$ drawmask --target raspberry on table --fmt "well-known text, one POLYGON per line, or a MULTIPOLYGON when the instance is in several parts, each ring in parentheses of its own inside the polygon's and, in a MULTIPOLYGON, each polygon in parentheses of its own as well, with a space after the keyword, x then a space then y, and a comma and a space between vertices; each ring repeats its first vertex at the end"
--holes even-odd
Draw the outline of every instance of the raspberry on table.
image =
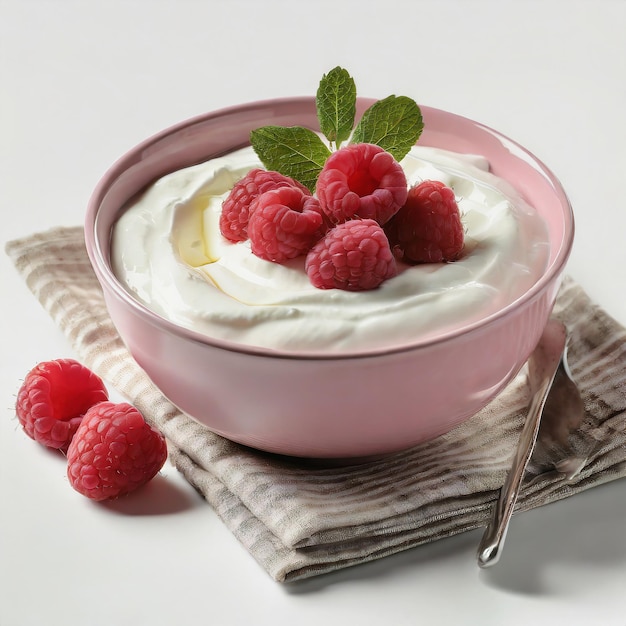
POLYGON ((453 261, 460 256, 464 243, 464 231, 458 206, 452 189, 440 181, 426 180, 409 190, 406 203, 388 223, 385 227, 393 252, 398 258, 410 263, 431 263, 453 261))
POLYGON ((128 403, 103 402, 88 410, 69 447, 67 455, 68 463, 67 473, 70 482, 75 490, 93 500, 113 499, 137 489, 152 479, 162 467, 167 457, 166 441, 161 433, 149 425, 139 411, 128 403))
POLYGON ((247 231, 252 202, 261 194, 272 189, 286 186, 299 188, 303 193, 310 195, 309 190, 299 182, 278 172, 256 168, 247 173, 241 180, 237 182, 223 203, 219 222, 220 232, 227 239, 232 242, 238 242, 245 241, 248 237, 247 231))
POLYGON ((266 260, 281 263, 306 253, 323 234, 326 228, 318 200, 314 197, 293 186, 283 186, 263 193, 254 201, 254 208, 248 226, 248 232, 252 252, 257 256, 266 260))
POLYGON ((322 209, 332 223, 337 224, 356 217, 374 220, 383 225, 393 216, 406 201, 408 190, 407 180, 402 168, 392 155, 377 145, 365 143, 358 143, 345 146, 332 154, 326 161, 318 178, 316 190, 322 209))
POLYGON ((74 359, 58 359, 40 363, 28 373, 18 392, 16 404, 16 414, 27 435, 45 446, 66 451, 85 414, 90 407, 108 399, 108 393, 103 381, 93 372, 74 359))
POLYGON ((386 236, 382 228, 376 221, 369 219, 356 219, 339 224, 327 232, 325 236, 306 254, 305 269, 313 286, 323 289, 336 288, 351 291, 359 291, 373 289, 379 286, 383 281, 396 275, 397 271, 396 261, 392 253, 386 236))

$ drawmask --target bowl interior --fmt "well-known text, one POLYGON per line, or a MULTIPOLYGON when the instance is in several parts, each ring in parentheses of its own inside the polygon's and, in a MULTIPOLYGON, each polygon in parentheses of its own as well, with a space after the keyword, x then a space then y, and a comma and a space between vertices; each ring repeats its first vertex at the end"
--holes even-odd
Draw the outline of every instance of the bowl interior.
MULTIPOLYGON (((262 125, 271 124, 286 126, 300 125, 318 129, 315 101, 311 96, 257 102, 225 109, 193 118, 172 127, 150 138, 129 151, 109 169, 94 192, 88 207, 85 224, 85 236, 87 249, 98 278, 130 305, 155 322, 155 315, 129 295, 111 271, 110 238, 113 225, 129 200, 158 178, 171 172, 248 145, 250 131, 262 125)), ((479 154, 488 159, 493 173, 505 179, 544 217, 549 231, 550 253, 547 271, 528 296, 532 297, 561 271, 568 257, 573 239, 574 223, 570 204, 559 182, 549 169, 518 144, 490 128, 463 117, 433 108, 422 106, 425 128, 418 144, 466 153, 479 154)), ((375 101, 361 97, 357 104, 357 118, 375 101)), ((195 333, 172 326, 170 330, 191 335, 195 333)), ((212 341, 197 335, 199 341, 212 341)), ((159 318, 159 322, 169 326, 168 322, 159 318)), ((242 347, 230 346, 234 350, 242 347)))

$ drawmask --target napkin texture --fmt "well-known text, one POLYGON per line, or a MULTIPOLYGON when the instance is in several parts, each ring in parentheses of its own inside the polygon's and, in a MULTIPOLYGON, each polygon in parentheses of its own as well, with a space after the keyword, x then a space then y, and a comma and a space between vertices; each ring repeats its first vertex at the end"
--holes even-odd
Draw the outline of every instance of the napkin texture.
MULTIPOLYGON (((220 437, 180 411, 164 397, 130 355, 109 318, 100 287, 87 257, 81 227, 60 227, 6 243, 6 250, 26 284, 63 332, 79 358, 141 410, 148 421, 162 431, 167 438, 172 462, 217 512, 220 518, 271 577, 282 582, 309 577, 374 559, 487 524, 493 505, 507 474, 530 399, 525 368, 496 400, 461 426, 431 442, 363 464, 342 466, 275 456, 250 449, 220 437)), ((516 506, 516 513, 555 501, 597 485, 626 476, 626 330, 593 302, 571 278, 565 277, 553 314, 565 322, 570 332, 569 362, 585 403, 585 418, 571 439, 588 457, 580 472, 570 481, 551 466, 550 459, 533 460, 516 506)))

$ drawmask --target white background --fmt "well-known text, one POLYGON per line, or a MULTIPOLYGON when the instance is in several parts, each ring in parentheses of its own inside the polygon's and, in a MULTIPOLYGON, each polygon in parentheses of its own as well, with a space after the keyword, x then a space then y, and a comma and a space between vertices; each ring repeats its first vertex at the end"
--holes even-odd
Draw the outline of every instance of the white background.
MULTIPOLYGON (((2 242, 53 226, 81 224, 89 195, 104 170, 128 148, 164 127, 203 112, 256 99, 313 94, 322 74, 338 64, 351 71, 361 95, 382 98, 394 92, 480 121, 516 139, 545 161, 565 184, 577 217, 576 245, 567 270, 614 316, 626 324, 626 196, 623 189, 626 175, 626 1, 551 1, 285 0, 122 1, 0 0, 0 201, 2 242)), ((468 533, 373 563, 289 586, 274 583, 234 539, 211 510, 169 465, 146 489, 116 504, 97 505, 79 496, 68 486, 62 457, 42 449, 23 434, 13 414, 14 396, 25 373, 39 361, 73 355, 68 343, 27 290, 2 253, 0 317, 0 625, 211 624, 486 624, 626 625, 626 481, 620 481, 514 518, 502 560, 493 570, 479 572, 474 559, 480 532, 468 533)))

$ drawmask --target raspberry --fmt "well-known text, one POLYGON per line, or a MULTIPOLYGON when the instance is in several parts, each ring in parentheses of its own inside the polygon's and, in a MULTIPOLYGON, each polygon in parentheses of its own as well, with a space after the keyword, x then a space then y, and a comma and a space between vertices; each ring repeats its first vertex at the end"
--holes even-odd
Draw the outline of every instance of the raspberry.
POLYGON ((464 234, 458 206, 455 199, 453 190, 439 181, 427 180, 409 190, 406 203, 390 221, 385 228, 393 250, 397 257, 411 263, 431 263, 452 261, 458 258, 463 248, 464 234))
POLYGON ((248 239, 247 231, 252 203, 261 193, 284 186, 292 186, 301 189, 303 193, 310 195, 309 190, 300 183, 275 171, 269 171, 261 169, 253 169, 235 185, 223 203, 219 223, 221 234, 231 242, 239 242, 248 239))
POLYGON ((112 499, 130 492, 145 484, 160 471, 167 457, 166 441, 161 433, 151 427, 136 408, 126 403, 103 402, 88 410, 68 449, 68 478, 74 489, 92 500, 112 499))
POLYGON ((270 261, 281 263, 306 253, 323 234, 326 229, 317 198, 304 193, 297 188, 284 186, 261 194, 254 203, 254 209, 250 218, 248 230, 252 252, 257 256, 270 261))
POLYGON ((354 217, 373 219, 382 225, 388 221, 407 200, 407 181, 403 169, 390 153, 373 144, 360 143, 346 146, 333 153, 326 161, 318 178, 316 190, 322 209, 332 223, 340 223, 354 217))
POLYGON ((383 229, 376 221, 369 219, 347 221, 332 228, 308 253, 305 262, 305 269, 313 286, 323 289, 336 288, 351 291, 358 291, 376 288, 385 280, 397 274, 396 262, 383 229))
POLYGON ((94 405, 108 399, 108 393, 102 380, 90 370, 74 359, 59 359, 40 363, 29 372, 18 392, 16 404, 16 414, 25 431, 31 438, 48 447, 66 451, 86 411, 94 405))

